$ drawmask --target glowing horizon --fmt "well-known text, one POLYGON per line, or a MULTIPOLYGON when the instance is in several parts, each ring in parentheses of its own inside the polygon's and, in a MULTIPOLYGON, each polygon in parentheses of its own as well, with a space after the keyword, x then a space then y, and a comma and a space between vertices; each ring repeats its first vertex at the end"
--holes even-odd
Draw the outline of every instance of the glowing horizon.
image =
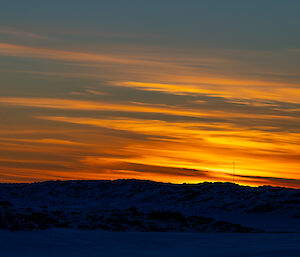
MULTIPOLYGON (((0 182, 29 182, 60 179, 108 179, 131 178, 177 183, 196 183, 206 181, 232 181, 232 161, 236 163, 235 182, 244 185, 270 185, 300 188, 300 38, 294 35, 293 26, 300 25, 300 19, 292 6, 286 10, 293 19, 293 23, 287 19, 278 24, 276 14, 271 12, 268 19, 274 21, 273 25, 260 25, 271 32, 267 35, 262 33, 252 14, 256 14, 262 20, 267 19, 258 12, 258 5, 248 3, 249 11, 239 4, 228 3, 232 9, 225 12, 210 4, 191 0, 191 6, 185 6, 191 12, 191 19, 177 21, 176 15, 181 9, 182 3, 157 4, 136 3, 137 12, 126 11, 128 17, 121 17, 125 3, 120 2, 118 6, 103 4, 112 11, 111 17, 92 12, 91 17, 85 11, 84 4, 74 4, 72 11, 78 14, 84 11, 86 22, 81 23, 71 15, 58 13, 55 21, 42 5, 29 1, 32 8, 45 16, 45 20, 32 16, 22 25, 22 18, 14 20, 3 13, 4 25, 0 27, 0 73, 1 77, 0 98, 0 113, 2 120, 0 128, 0 182), (238 10, 251 14, 246 17, 244 27, 238 28, 233 14, 238 10), (156 14, 159 21, 168 16, 172 23, 157 23, 149 14, 154 5, 161 8, 156 14), (220 16, 213 22, 209 23, 211 14, 216 13, 220 16), (274 31, 279 26, 292 29, 274 31), (140 20, 142 28, 134 21, 132 17, 140 20), (228 17, 227 23, 223 24, 223 17, 228 17), (202 14, 194 13, 193 9, 198 10, 202 14), (169 14, 169 7, 175 12, 169 14), (220 30, 221 23, 225 27, 220 30)), ((276 3, 273 9, 282 10, 283 4, 276 3)))

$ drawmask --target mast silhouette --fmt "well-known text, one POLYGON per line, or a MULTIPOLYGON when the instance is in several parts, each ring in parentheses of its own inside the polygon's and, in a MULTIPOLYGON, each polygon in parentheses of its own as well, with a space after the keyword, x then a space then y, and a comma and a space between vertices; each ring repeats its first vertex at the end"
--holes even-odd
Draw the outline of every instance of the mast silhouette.
POLYGON ((234 178, 235 174, 235 161, 233 161, 232 166, 233 170, 232 171, 232 180, 234 184, 235 182, 235 176, 234 178))

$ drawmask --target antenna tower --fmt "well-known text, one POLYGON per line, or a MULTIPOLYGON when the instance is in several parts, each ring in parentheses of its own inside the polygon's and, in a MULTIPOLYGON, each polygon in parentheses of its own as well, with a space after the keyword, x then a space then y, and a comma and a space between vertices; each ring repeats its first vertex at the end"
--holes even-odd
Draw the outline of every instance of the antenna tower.
POLYGON ((232 171, 232 178, 234 184, 235 182, 235 176, 234 178, 235 174, 235 161, 233 161, 232 166, 233 170, 232 171))

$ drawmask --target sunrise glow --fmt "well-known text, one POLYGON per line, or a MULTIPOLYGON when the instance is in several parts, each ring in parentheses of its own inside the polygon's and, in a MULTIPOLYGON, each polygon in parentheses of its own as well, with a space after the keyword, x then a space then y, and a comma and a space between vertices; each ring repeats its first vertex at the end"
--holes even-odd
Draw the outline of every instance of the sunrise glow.
MULTIPOLYGON (((143 32, 135 22, 126 29, 109 25, 99 28, 87 23, 80 26, 70 17, 69 25, 60 26, 56 23, 43 27, 34 23, 0 26, 0 72, 1 76, 0 95, 0 182, 27 182, 62 179, 109 179, 132 178, 179 183, 197 183, 205 181, 232 181, 244 185, 276 185, 300 188, 300 81, 299 72, 300 48, 286 43, 270 45, 279 38, 271 34, 264 37, 264 47, 260 47, 246 39, 228 39, 211 41, 210 36, 221 32, 208 23, 207 28, 198 29, 187 20, 178 25, 174 18, 174 24, 164 30, 156 25, 146 27, 143 32), (233 162, 235 162, 235 173, 233 178, 233 162)), ((253 25, 245 24, 252 33, 253 25)), ((146 24, 146 20, 136 14, 146 24)), ((227 34, 232 31, 226 27, 227 34)))

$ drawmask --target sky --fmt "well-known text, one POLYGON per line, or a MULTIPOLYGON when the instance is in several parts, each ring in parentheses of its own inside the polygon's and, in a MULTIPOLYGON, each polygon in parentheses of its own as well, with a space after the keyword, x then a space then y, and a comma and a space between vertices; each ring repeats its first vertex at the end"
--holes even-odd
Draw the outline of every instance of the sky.
POLYGON ((0 16, 0 182, 29 182, 65 179, 144 179, 176 183, 199 183, 205 181, 235 182, 244 185, 268 185, 300 188, 300 15, 300 2, 296 0, 277 1, 273 0, 206 0, 202 1, 190 0, 139 1, 135 0, 85 1, 33 1, 1 0, 0 16))

